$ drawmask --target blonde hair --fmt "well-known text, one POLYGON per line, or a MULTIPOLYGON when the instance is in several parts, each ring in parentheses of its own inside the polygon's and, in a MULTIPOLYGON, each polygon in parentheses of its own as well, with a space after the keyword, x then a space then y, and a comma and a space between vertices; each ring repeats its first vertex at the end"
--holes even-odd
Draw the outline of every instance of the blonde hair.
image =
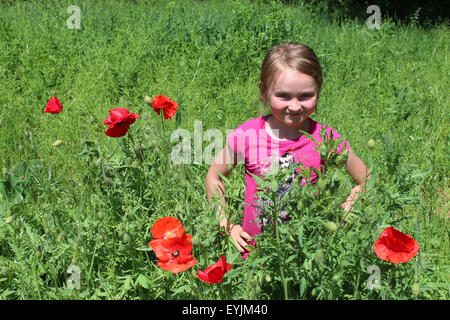
MULTIPOLYGON (((279 46, 275 46, 270 49, 262 63, 260 79, 260 90, 267 93, 268 89, 278 76, 280 72, 288 68, 294 69, 301 73, 311 76, 315 80, 317 95, 319 96, 323 80, 322 69, 318 57, 312 49, 306 45, 292 42, 288 42, 279 46)), ((263 103, 266 99, 261 96, 261 100, 263 103)), ((260 112, 261 116, 263 110, 261 105, 260 112)))

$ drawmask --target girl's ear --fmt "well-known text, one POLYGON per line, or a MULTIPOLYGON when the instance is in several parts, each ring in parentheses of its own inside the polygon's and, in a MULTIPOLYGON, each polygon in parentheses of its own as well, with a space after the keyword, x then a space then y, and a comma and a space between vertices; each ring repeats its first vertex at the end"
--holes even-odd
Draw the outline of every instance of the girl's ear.
POLYGON ((266 102, 267 100, 267 94, 266 89, 264 84, 260 81, 259 83, 260 95, 260 99, 262 102, 266 102))

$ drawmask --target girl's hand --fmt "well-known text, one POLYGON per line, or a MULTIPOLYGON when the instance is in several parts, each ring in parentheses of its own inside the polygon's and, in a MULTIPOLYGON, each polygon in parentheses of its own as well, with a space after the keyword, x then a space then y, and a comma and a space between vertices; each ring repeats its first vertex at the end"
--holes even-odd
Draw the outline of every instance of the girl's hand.
POLYGON ((249 234, 243 231, 241 225, 235 225, 231 224, 230 230, 229 233, 235 245, 239 252, 243 253, 249 251, 249 250, 245 248, 248 244, 247 244, 246 240, 248 240, 252 237, 249 234))
POLYGON ((341 205, 341 208, 348 212, 351 210, 354 205, 356 200, 359 196, 358 193, 360 193, 362 189, 362 185, 361 187, 360 185, 355 187, 351 190, 351 194, 347 197, 345 202, 341 205))

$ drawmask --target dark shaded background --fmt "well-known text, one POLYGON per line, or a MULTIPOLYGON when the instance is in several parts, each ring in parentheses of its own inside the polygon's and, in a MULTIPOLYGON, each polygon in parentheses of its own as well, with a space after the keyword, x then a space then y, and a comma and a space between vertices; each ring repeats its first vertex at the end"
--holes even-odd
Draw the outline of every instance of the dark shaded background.
POLYGON ((301 2, 306 2, 312 4, 325 14, 338 19, 353 18, 364 20, 368 17, 366 10, 371 5, 379 5, 383 19, 389 17, 398 22, 408 23, 412 21, 416 24, 424 26, 437 23, 441 23, 448 20, 450 16, 450 2, 437 0, 372 0, 368 1, 354 0, 285 0, 282 2, 293 4, 301 2))

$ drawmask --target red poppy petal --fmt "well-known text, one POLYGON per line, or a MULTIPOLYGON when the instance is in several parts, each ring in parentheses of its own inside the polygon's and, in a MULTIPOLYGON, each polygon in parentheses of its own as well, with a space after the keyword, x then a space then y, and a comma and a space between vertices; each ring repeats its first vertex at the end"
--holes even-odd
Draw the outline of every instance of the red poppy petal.
POLYGON ((130 113, 128 109, 124 108, 116 108, 109 110, 111 119, 114 121, 122 121, 126 119, 129 115, 130 113))
POLYGON ((153 238, 162 238, 166 239, 174 237, 181 237, 185 230, 182 226, 181 222, 177 218, 173 217, 165 217, 156 221, 153 226, 151 231, 153 238))
POLYGON ((120 125, 118 124, 113 124, 109 126, 105 132, 105 134, 111 137, 120 137, 125 136, 130 126, 124 123, 120 125))
POLYGON ((401 232, 391 227, 389 227, 382 231, 380 237, 376 241, 374 245, 374 250, 376 254, 380 259, 391 262, 396 263, 403 263, 408 261, 412 259, 417 253, 419 249, 419 243, 409 235, 401 232))
POLYGON ((63 107, 59 100, 55 95, 54 97, 49 100, 44 110, 44 113, 53 113, 55 114, 60 113, 63 107))
POLYGON ((193 258, 192 254, 187 256, 181 256, 176 259, 171 260, 167 261, 160 261, 162 260, 157 261, 158 266, 164 270, 169 271, 173 273, 178 273, 186 270, 190 268, 196 264, 197 260, 193 258))
POLYGON ((164 118, 168 120, 172 119, 175 115, 177 111, 178 108, 178 104, 176 103, 171 106, 167 108, 163 109, 164 118))
POLYGON ((169 97, 168 97, 164 95, 156 95, 152 100, 152 107, 155 109, 161 109, 167 107, 167 103, 170 101, 169 97))

